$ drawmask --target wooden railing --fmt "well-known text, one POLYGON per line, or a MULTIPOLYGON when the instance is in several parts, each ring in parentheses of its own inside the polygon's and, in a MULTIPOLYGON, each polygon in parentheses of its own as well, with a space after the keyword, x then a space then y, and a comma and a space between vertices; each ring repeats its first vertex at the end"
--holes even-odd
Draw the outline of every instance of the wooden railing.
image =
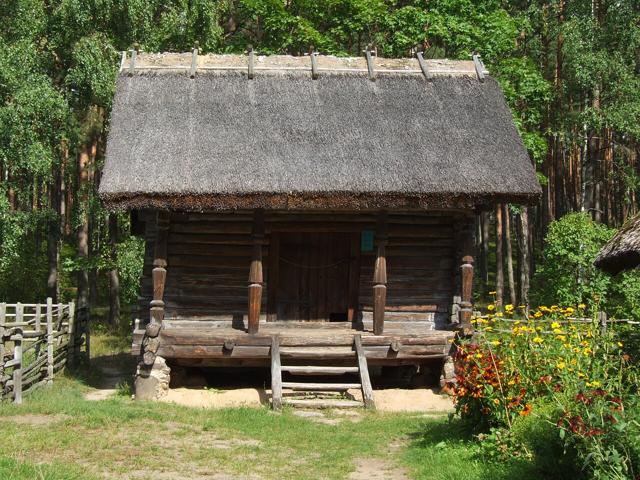
POLYGON ((50 298, 44 304, 12 304, 0 303, 0 400, 11 400, 16 403, 21 403, 24 396, 43 385, 52 385, 56 373, 82 356, 89 358, 90 341, 87 316, 84 311, 76 312, 74 303, 64 304, 54 304, 50 298))

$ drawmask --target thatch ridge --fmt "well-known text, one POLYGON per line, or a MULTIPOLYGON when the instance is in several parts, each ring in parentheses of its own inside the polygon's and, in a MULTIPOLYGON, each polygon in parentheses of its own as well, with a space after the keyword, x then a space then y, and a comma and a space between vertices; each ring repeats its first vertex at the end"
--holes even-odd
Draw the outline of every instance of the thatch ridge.
POLYGON ((594 263, 599 268, 613 275, 617 274, 624 270, 635 268, 640 265, 640 214, 627 221, 614 237, 601 249, 594 263))
POLYGON ((284 208, 292 204, 316 209, 332 203, 343 208, 426 208, 430 206, 477 206, 499 201, 532 202, 541 194, 535 173, 497 82, 490 77, 483 83, 470 76, 434 77, 430 82, 420 75, 380 74, 374 83, 361 74, 343 73, 312 80, 310 75, 286 71, 264 71, 249 81, 244 71, 202 71, 193 79, 182 72, 135 71, 131 76, 125 71, 119 77, 99 196, 112 208, 224 209, 263 205, 284 208))

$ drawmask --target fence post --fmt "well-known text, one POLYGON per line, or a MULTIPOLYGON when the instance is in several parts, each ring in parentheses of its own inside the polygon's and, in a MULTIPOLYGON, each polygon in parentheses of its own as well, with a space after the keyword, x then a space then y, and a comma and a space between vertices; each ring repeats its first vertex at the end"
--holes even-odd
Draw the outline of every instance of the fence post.
POLYGON ((46 327, 47 343, 47 385, 52 385, 53 381, 54 374, 53 355, 54 351, 53 350, 53 315, 52 308, 53 310, 52 298, 48 297, 47 300, 46 321, 47 323, 46 327))
POLYGON ((24 310, 23 305, 19 302, 18 302, 15 307, 15 322, 19 328, 23 328, 23 326, 19 324, 22 323, 24 320, 23 314, 24 310))
POLYGON ((72 365, 74 361, 76 337, 75 332, 75 324, 74 320, 75 306, 74 302, 70 302, 68 306, 68 343, 67 345, 68 365, 72 365))
POLYGON ((4 376, 4 372, 5 344, 5 337, 4 339, 5 331, 5 323, 6 303, 0 303, 0 400, 2 399, 4 390, 4 385, 1 380, 4 376))
POLYGON ((22 404, 22 344, 23 336, 20 329, 20 332, 11 337, 14 342, 14 358, 13 381, 14 403, 18 404, 22 404))
POLYGON ((38 333, 39 332, 41 327, 41 305, 42 304, 38 303, 35 308, 35 329, 38 333))
POLYGON ((607 326, 607 316, 606 312, 601 311, 599 312, 598 313, 598 318, 600 326, 600 331, 601 335, 605 335, 606 334, 607 326))

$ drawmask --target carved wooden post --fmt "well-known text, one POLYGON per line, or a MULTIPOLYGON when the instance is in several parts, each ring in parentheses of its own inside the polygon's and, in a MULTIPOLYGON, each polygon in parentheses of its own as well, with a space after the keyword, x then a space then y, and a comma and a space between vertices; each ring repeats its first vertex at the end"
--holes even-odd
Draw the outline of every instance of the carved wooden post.
POLYGON ((463 228, 461 233, 462 237, 463 253, 461 269, 461 298, 459 316, 459 326, 464 331, 471 330, 472 305, 473 285, 474 259, 472 255, 472 229, 468 228, 463 228))
POLYGON ((375 335, 382 335, 384 331, 384 319, 386 303, 387 281, 386 246, 388 242, 387 223, 387 216, 385 212, 382 212, 379 217, 376 240, 377 244, 377 254, 373 278, 373 329, 375 335))
POLYGON ((164 318, 165 306, 163 298, 166 279, 167 255, 167 241, 169 221, 169 216, 168 212, 158 212, 157 219, 157 227, 152 275, 153 289, 153 299, 150 303, 150 323, 161 324, 164 318))
POLYGON ((167 254, 167 242, 170 213, 161 211, 157 213, 156 232, 156 238, 154 248, 154 256, 152 276, 153 288, 153 299, 150 303, 150 322, 146 328, 145 337, 143 340, 143 364, 149 367, 154 364, 159 343, 157 338, 160 332, 165 313, 165 304, 163 299, 166 280, 167 254))
POLYGON ((257 333, 259 329, 259 321, 262 297, 263 281, 262 256, 262 245, 264 242, 264 215, 262 209, 256 209, 254 213, 254 219, 252 231, 252 237, 253 249, 249 275, 248 296, 248 333, 253 334, 257 333))

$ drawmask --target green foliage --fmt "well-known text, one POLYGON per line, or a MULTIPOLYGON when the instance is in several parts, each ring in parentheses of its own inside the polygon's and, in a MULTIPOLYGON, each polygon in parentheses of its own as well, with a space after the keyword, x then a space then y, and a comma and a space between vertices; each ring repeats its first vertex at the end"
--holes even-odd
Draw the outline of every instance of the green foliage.
POLYGON ((137 299, 139 292, 139 285, 144 263, 144 239, 137 237, 129 236, 117 245, 117 265, 121 286, 121 298, 127 304, 133 304, 137 299))
POLYGON ((612 277, 596 268, 593 263, 600 249, 613 235, 615 231, 595 222, 585 213, 573 213, 551 223, 546 237, 542 260, 534 276, 532 296, 537 304, 549 304, 572 305, 583 303, 596 307, 618 318, 640 318, 640 271, 631 271, 612 277))
POLYGON ((507 459, 514 455, 523 455, 532 459, 545 453, 551 445, 561 445, 570 456, 561 459, 559 465, 571 477, 571 470, 585 472, 590 479, 633 479, 640 466, 637 446, 640 442, 640 425, 636 408, 637 400, 638 366, 628 353, 637 351, 637 338, 626 336, 630 344, 621 343, 620 338, 626 335, 626 327, 613 324, 603 333, 597 322, 579 323, 569 321, 581 308, 563 308, 542 306, 521 321, 504 320, 500 312, 476 318, 477 332, 473 339, 463 341, 456 356, 456 383, 454 390, 457 414, 472 428, 486 431, 479 437, 485 444, 484 451, 494 459, 507 459), (534 429, 527 417, 532 417, 544 426, 534 429))
POLYGON ((585 213, 572 213, 550 224, 546 238, 542 261, 538 267, 534 279, 535 288, 533 294, 536 303, 543 304, 576 305, 581 303, 594 304, 604 304, 611 282, 611 278, 596 268, 593 263, 600 249, 612 236, 614 231, 601 224, 597 224, 585 213))

